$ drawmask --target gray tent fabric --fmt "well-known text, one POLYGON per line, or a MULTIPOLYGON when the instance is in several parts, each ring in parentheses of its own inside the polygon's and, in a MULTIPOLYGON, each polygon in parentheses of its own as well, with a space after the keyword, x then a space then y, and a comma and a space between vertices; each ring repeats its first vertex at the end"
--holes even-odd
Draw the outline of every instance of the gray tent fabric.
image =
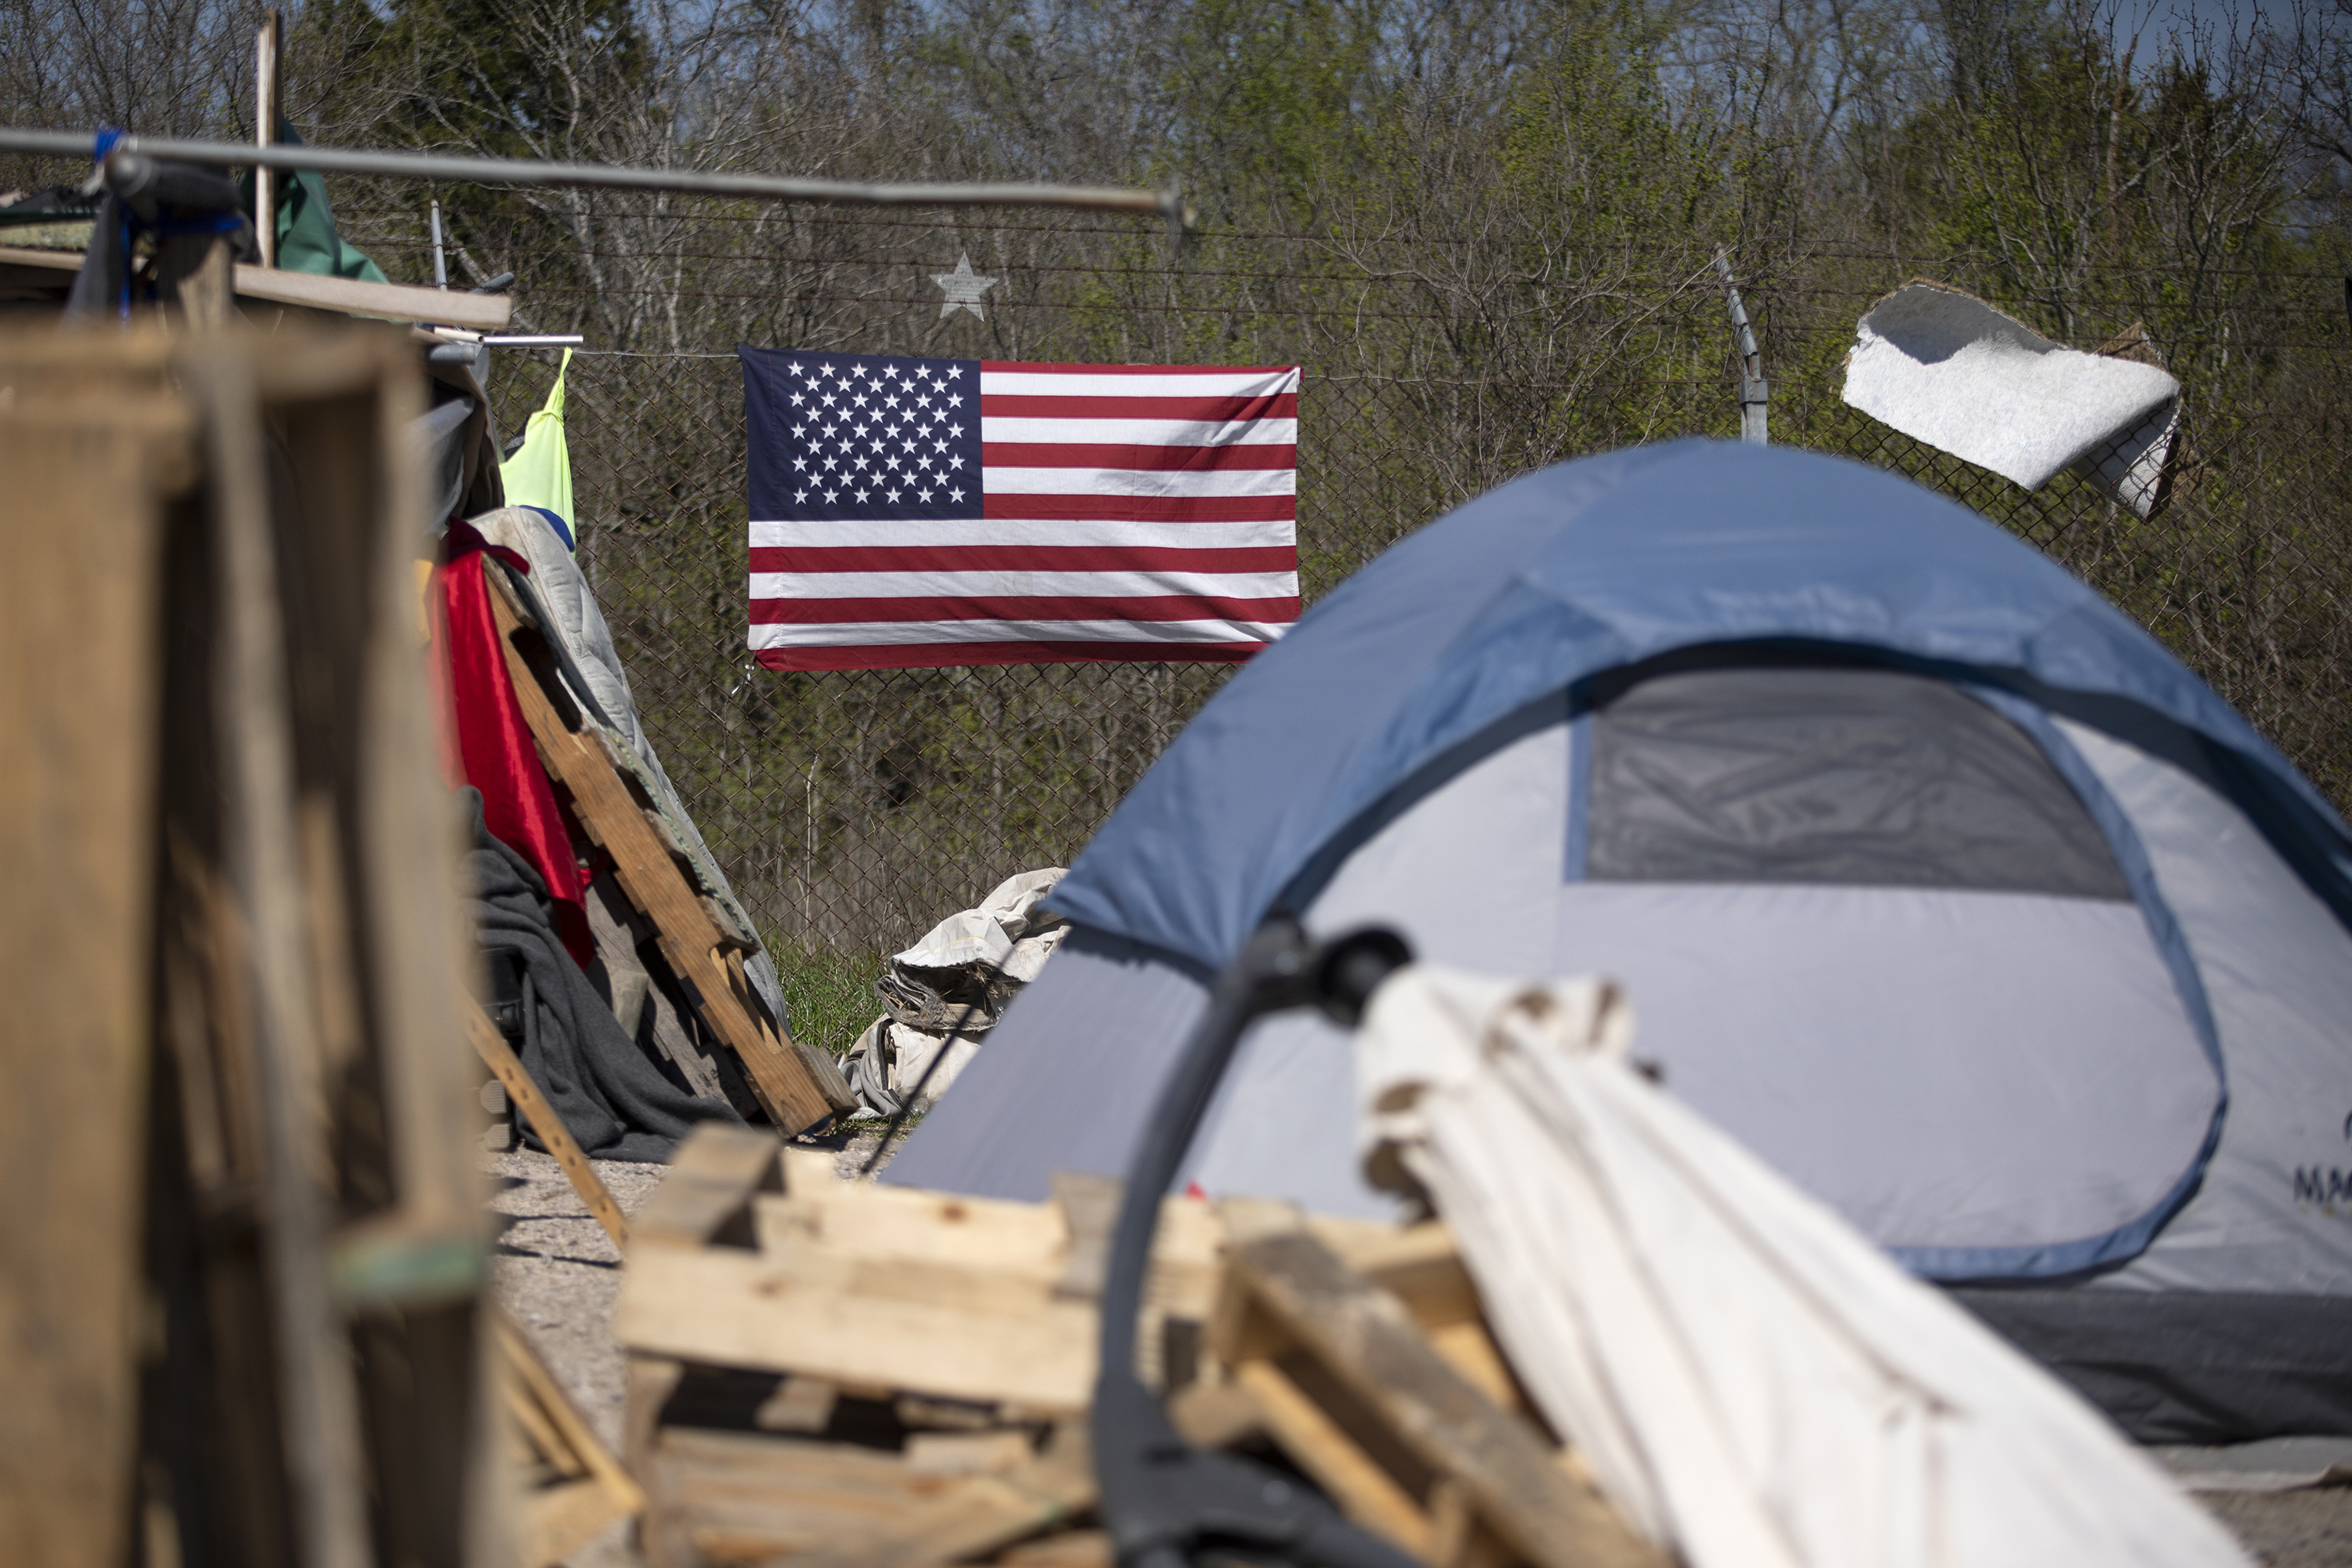
MULTIPOLYGON (((1640 1055, 1659 1064, 1666 1086, 1890 1247, 1997 1248, 2098 1233, 2146 1209, 2193 1164, 2221 1086, 2133 902, 1978 888, 1573 881, 1565 876, 1575 724, 1556 716, 1432 785, 1355 846, 1319 889, 1305 917, 1324 936, 1370 920, 1399 926, 1427 957, 1509 973, 1606 973, 1628 987, 1640 1055)), ((2230 803, 2164 760, 2071 722, 2065 733, 2130 811, 2205 973, 2225 1042, 2277 1041, 2283 1054, 2233 1058, 2225 1136, 2190 1201, 2140 1257, 2063 1290, 1970 1292, 1969 1302, 2150 1441, 2208 1441, 2280 1431, 2352 1429, 2352 1355, 2327 1352, 2310 1322, 2352 1317, 2352 1229, 2296 1192, 2323 1194, 2352 1105, 2344 1020, 2352 1017, 2352 939, 2230 803), (2180 1313, 2224 1287, 2303 1331, 2263 1352, 2261 1336, 2222 1337, 2195 1367, 2179 1364, 2180 1313), (2112 1325, 2104 1362, 2092 1356, 2089 1321, 2112 1325)), ((914 1136, 885 1180, 1037 1200, 1058 1168, 1119 1173, 1144 1111, 1202 1007, 1206 977, 1196 965, 1083 927, 1010 1010, 980 1058, 914 1136)), ((1352 1058, 1345 1035, 1308 1015, 1258 1025, 1220 1089, 1181 1180, 1375 1220, 1397 1212, 1353 1167, 1352 1058)))
POLYGON ((486 831, 479 793, 468 787, 460 792, 473 843, 466 860, 473 892, 467 910, 484 949, 509 956, 523 976, 525 1038, 518 1052, 523 1065, 583 1150, 594 1157, 663 1163, 698 1121, 740 1121, 727 1105, 698 1099, 682 1082, 670 1079, 623 1029, 609 1006, 564 948, 552 925, 552 902, 543 880, 522 857, 486 831))
POLYGON ((2139 1257, 2089 1283, 2101 1290, 2325 1293, 2343 1315, 2347 1345, 2352 1345, 2352 937, 2236 808, 2201 782, 2132 743, 2063 720, 2060 725, 2133 819, 2187 942, 2197 956, 2228 1059, 2230 1104, 2221 1138, 2195 1194, 2139 1257))
POLYGON ((2125 900, 2132 892, 2092 816, 2032 739, 2014 723, 1946 682, 1884 668, 1748 668, 1689 669, 1648 679, 1598 708, 1591 719, 1584 874, 1597 881, 1783 883, 1977 889, 2125 900))
MULTIPOLYGON (((1605 973, 1628 985, 1643 1055, 1664 1065, 1672 1088, 1891 1247, 2010 1247, 2101 1233, 2159 1202, 2198 1154, 2218 1086, 2130 903, 1938 889, 1578 882, 1564 878, 1574 731, 1563 716, 1463 770, 1359 846, 1305 912, 1309 928, 1327 936, 1371 921, 1398 926, 1426 959, 1505 973, 1605 973), (2086 1102, 2109 1108, 2087 1131, 2075 1124, 2086 1102)), ((1198 1004, 1198 984, 1130 944, 1104 989, 1150 972, 1150 1005, 1119 1005, 1118 1051, 1092 1049, 1101 1014, 1090 968, 1110 939, 1082 931, 1008 1014, 991 1047, 908 1144, 897 1178, 920 1184, 928 1168, 969 1183, 978 1172, 948 1157, 950 1141, 989 1144, 990 1193, 1042 1197, 1056 1163, 1078 1157, 1058 1141, 1063 1116, 1007 1121, 979 1100, 1028 1052, 1074 1050, 1055 1076, 1058 1094, 1079 1104, 1127 1103, 1156 1081, 1198 1004)), ((1351 1166, 1352 1114, 1347 1041, 1335 1028, 1306 1015, 1267 1020, 1252 1032, 1212 1109, 1185 1173, 1208 1190, 1281 1196, 1328 1212, 1387 1218, 1394 1203, 1364 1184, 1351 1166)), ((2038 758, 2006 762, 2037 789, 2057 784, 2038 758)), ((1818 698, 1809 671, 1793 692, 1818 698)), ((1999 718, 1962 697, 1963 712, 1999 718)))
POLYGON ((2030 1258, 2121 1229, 2166 1202, 2197 1164, 2222 1089, 2134 905, 2108 901, 1919 889, 1595 884, 1563 884, 1555 906, 1560 953, 1552 969, 1610 975, 1633 997, 1638 1050, 1662 1068, 1667 1088, 1882 1244, 1933 1276, 2058 1272, 2030 1258))
POLYGON ((2282 1295, 2225 1290, 2163 1293, 2075 1289, 1982 1287, 1954 1289, 1956 1299, 1988 1325, 2046 1364, 2139 1441, 2155 1444, 2236 1444, 2256 1435, 2342 1433, 2352 1406, 2352 1356, 2347 1353, 2346 1310, 2341 1298, 2315 1294, 2282 1295))
POLYGON ((424 468, 427 478, 429 512, 438 526, 457 511, 464 495, 466 450, 468 430, 475 414, 474 405, 462 398, 452 397, 444 399, 411 423, 411 438, 425 451, 424 468))
MULTIPOLYGON (((882 1174, 885 1182, 1043 1202, 1057 1169, 1120 1175, 1150 1101, 1205 1002, 1207 974, 1199 966, 1134 942, 1080 927, 1010 1007, 979 1056, 882 1174)), ((1555 896, 1565 848, 1566 707, 1551 704, 1547 725, 1512 740, 1478 764, 1478 784, 1443 786, 1418 807, 1444 815, 1444 831, 1425 833, 1409 812, 1351 854, 1308 915, 1309 926, 1326 935, 1374 918, 1402 926, 1427 959, 1513 973, 1548 973, 1556 958, 1549 921, 1526 912, 1555 896), (1398 889, 1409 889, 1410 910, 1399 907, 1398 889)), ((1355 1170, 1351 1050, 1339 1030, 1305 1016, 1270 1019, 1251 1031, 1208 1113, 1180 1180, 1209 1190, 1287 1199, 1319 1212, 1384 1221, 1396 1216, 1396 1199, 1369 1187, 1355 1170)))
POLYGON ((885 1183, 1045 1202, 1057 1170, 1122 1175, 1145 1117, 1182 1040, 1206 1003, 1204 978, 1134 942, 1081 930, 1072 932, 1034 981, 1021 990, 974 1058, 882 1173, 885 1183), (1117 1018, 1118 1049, 1105 1049, 1102 1035, 1069 1025, 1117 1018))
MULTIPOLYGON (((1607 976, 1631 998, 1634 1050, 1685 1102, 2045 1361, 2144 1439, 2211 1442, 2352 1429, 2352 835, 2303 778, 2139 627, 2020 542, 1894 479, 1810 456, 1682 446, 1568 464, 1473 502, 1342 585, 1212 700, 1080 856, 1053 901, 1075 932, 883 1179, 1034 1200, 1062 1168, 1122 1174, 1142 1119, 1202 1005, 1212 967, 1271 910, 1328 937, 1370 921, 1396 927, 1426 961, 1510 978, 1607 976)), ((1340 1031, 1303 1013, 1262 1022, 1243 1043, 1181 1170, 1184 1183, 1372 1217, 1388 1212, 1355 1167, 1353 1059, 1340 1031)))

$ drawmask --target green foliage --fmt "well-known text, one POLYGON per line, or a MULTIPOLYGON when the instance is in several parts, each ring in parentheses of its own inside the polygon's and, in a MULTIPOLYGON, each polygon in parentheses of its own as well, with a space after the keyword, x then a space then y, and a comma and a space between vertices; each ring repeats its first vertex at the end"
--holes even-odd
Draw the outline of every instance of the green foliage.
POLYGON ((795 1039, 816 1045, 836 1057, 845 1056, 863 1031, 882 1011, 874 985, 883 970, 883 955, 781 945, 772 950, 785 995, 789 1026, 795 1039))
MULTIPOLYGON (((656 0, 394 0, 345 29, 399 92, 384 134, 512 150, 877 178, 1042 178, 1181 185, 1202 217, 1179 257, 1150 225, 1035 214, 859 214, 616 195, 458 196, 453 223, 484 270, 515 267, 533 327, 586 329, 597 349, 722 353, 735 343, 998 359, 1304 365, 1298 496, 1301 587, 1309 602, 1446 508, 1539 466, 1599 448, 1738 428, 1718 250, 1727 253, 1763 340, 1774 439, 1880 461, 1946 489, 2080 571, 2168 640, 2334 791, 2352 790, 2352 530, 2321 433, 2341 422, 2343 196, 2308 155, 2316 131, 2284 93, 2294 59, 2147 42, 2130 58, 2078 8, 2031 0, 1942 0, 1927 24, 1894 0, 1697 8, 1675 0, 877 0, 825 9, 712 0, 688 28, 656 0), (2092 350, 2137 322, 2186 386, 2192 486, 2151 525, 2070 477, 2033 495, 1896 437, 1843 405, 1842 359, 1870 301, 1916 275, 1969 289, 2070 345, 2092 350), (1001 282, 982 320, 939 317, 927 279, 963 254, 1001 282)), ((795 1021, 837 1050, 871 1019, 874 961, 1015 871, 1066 861, 1227 672, 1215 665, 770 675, 746 667, 740 383, 724 361, 613 358, 574 364, 573 450, 593 579, 664 760, 796 985, 795 1021)))
POLYGON ((373 58, 381 68, 397 73, 404 97, 394 121, 421 142, 449 142, 514 155, 542 154, 549 144, 562 142, 604 106, 646 85, 649 49, 630 0, 390 0, 373 58))

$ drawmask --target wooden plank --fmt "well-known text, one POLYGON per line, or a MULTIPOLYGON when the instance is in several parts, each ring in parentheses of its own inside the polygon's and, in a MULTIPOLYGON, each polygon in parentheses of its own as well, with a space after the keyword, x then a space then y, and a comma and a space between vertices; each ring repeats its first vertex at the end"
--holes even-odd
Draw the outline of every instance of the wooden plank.
MULTIPOLYGON (((285 29, 278 8, 266 9, 257 29, 255 106, 255 140, 258 146, 273 145, 283 113, 285 29)), ((260 267, 272 269, 277 266, 278 170, 257 164, 252 171, 254 195, 252 220, 260 267)))
POLYGON ((617 1247, 625 1252, 630 1243, 630 1224, 589 1159, 499 1031, 478 1004, 467 998, 466 1026, 469 1041, 543 1142, 575 1191, 617 1247))
POLYGON ((1533 1418, 1530 1407, 1487 1329, 1475 1287, 1462 1263, 1451 1232, 1441 1221, 1429 1220, 1403 1227, 1309 1215, 1300 1222, 1351 1268, 1397 1296, 1436 1352, 1489 1398, 1507 1410, 1533 1418))
POLYGON ((824 1431, 831 1422, 842 1391, 833 1383, 811 1377, 789 1374, 781 1379, 774 1393, 754 1412, 753 1423, 762 1430, 773 1432, 815 1434, 824 1431))
POLYGON ((572 730, 515 640, 524 623, 500 573, 485 568, 493 608, 521 709, 550 774, 568 790, 582 826, 614 858, 615 878, 633 904, 652 921, 661 951, 705 1021, 744 1066, 756 1096, 779 1131, 794 1134, 849 1108, 831 1102, 799 1056, 783 1050, 725 963, 726 938, 701 907, 698 897, 646 821, 600 731, 572 730))
POLYGON ((1224 1448, 1237 1447, 1265 1434, 1267 1427, 1265 1413, 1248 1392, 1231 1381, 1213 1383, 1195 1381, 1170 1394, 1165 1405, 1171 1424, 1186 1441, 1200 1448, 1224 1448))
POLYGON ((788 1159, 788 1192, 754 1202, 754 1221, 762 1255, 787 1268, 819 1252, 831 1260, 919 1263, 975 1279, 981 1275, 1020 1280, 1029 1288, 1024 1294, 1043 1300, 1064 1272, 1068 1240, 1058 1213, 1048 1205, 845 1182, 832 1177, 830 1152, 788 1159), (823 1170, 820 1181, 803 1177, 810 1163, 823 1170))
POLYGON ((406 458, 412 420, 424 412, 425 390, 413 348, 393 329, 364 328, 323 333, 278 332, 256 355, 256 374, 267 412, 282 440, 283 469, 300 524, 290 531, 289 600, 302 643, 296 668, 310 672, 297 696, 305 732, 304 796, 331 813, 340 875, 327 881, 349 902, 342 960, 331 972, 367 1004, 364 1026, 388 1138, 383 1178, 408 1229, 487 1235, 469 1108, 475 1086, 463 1055, 448 1048, 463 1026, 459 1005, 477 954, 461 915, 462 823, 436 766, 436 719, 416 656, 413 560, 428 519, 422 473, 406 458))
POLYGON ((136 1405, 143 1084, 148 1028, 148 942, 161 671, 156 632, 164 499, 194 479, 194 429, 184 407, 161 391, 93 384, 81 395, 17 395, 10 342, 0 349, 0 447, 9 526, 0 530, 0 578, 9 600, 0 636, 0 856, 9 872, 0 903, 0 971, 12 1016, 0 1036, 0 1168, 14 1196, 0 1240, 0 1538, 16 1561, 87 1568, 129 1560, 136 1405))
POLYGON ((646 1492, 646 1502, 637 1531, 640 1546, 651 1568, 676 1568, 687 1548, 676 1525, 676 1511, 667 1503, 667 1488, 670 1471, 661 1456, 662 1429, 659 1422, 664 1407, 681 1379, 683 1369, 674 1361, 632 1355, 625 1360, 622 1458, 626 1469, 646 1492))
POLYGON ((955 1290, 952 1276, 899 1276, 900 1296, 853 1294, 849 1282, 892 1289, 892 1279, 785 1268, 756 1253, 725 1247, 698 1249, 637 1247, 625 1279, 614 1322, 614 1339, 632 1351, 713 1364, 803 1373, 850 1384, 875 1384, 957 1399, 1014 1402, 1045 1414, 1076 1414, 1087 1408, 1094 1379, 1093 1306, 1050 1299, 1050 1281, 1039 1281, 1024 1300, 1009 1286, 987 1295, 955 1290))
POLYGON ((79 272, 83 263, 85 251, 0 245, 0 264, 26 267, 48 271, 79 272))
POLYGON ((1056 1172, 1050 1178, 1054 1205, 1060 1210, 1069 1237, 1062 1277, 1055 1283, 1056 1293, 1069 1299, 1097 1300, 1101 1294, 1108 1266, 1108 1251, 1123 1192, 1121 1179, 1087 1173, 1056 1172))
POLYGON ((410 426, 425 401, 416 353, 399 330, 343 322, 335 331, 188 341, 185 358, 233 349, 246 359, 269 439, 269 519, 277 554, 297 827, 313 1004, 312 1076, 324 1096, 314 1115, 336 1154, 334 1278, 340 1288, 371 1276, 373 1298, 402 1309, 364 1312, 328 1331, 353 1363, 367 1442, 361 1458, 374 1552, 390 1561, 453 1562, 485 1522, 453 1501, 480 1496, 496 1520, 507 1511, 486 1442, 495 1381, 479 1355, 474 1302, 483 1278, 488 1229, 469 1110, 474 1072, 456 1044, 472 943, 458 915, 459 822, 434 763, 433 720, 413 634, 409 566, 426 521, 422 476, 409 459, 410 426))
POLYGON ((1234 1381, 1255 1404, 1266 1426, 1286 1454, 1331 1496, 1349 1519, 1413 1555, 1428 1558, 1433 1535, 1431 1522, 1417 1500, 1351 1438, 1346 1430, 1291 1380, 1271 1358, 1252 1358, 1229 1369, 1234 1381))
POLYGON ((1454 1481, 1483 1521, 1510 1550, 1538 1568, 1664 1568, 1664 1556, 1638 1539, 1599 1495, 1572 1482, 1549 1446, 1529 1425, 1499 1408, 1430 1348, 1398 1299, 1351 1269, 1315 1236, 1300 1231, 1265 1237, 1233 1247, 1227 1259, 1233 1286, 1367 1405, 1381 1414, 1397 1438, 1439 1475, 1454 1481))
POLYGON ((234 318, 231 287, 232 258, 227 240, 215 235, 183 235, 165 237, 156 258, 158 293, 175 303, 181 322, 188 331, 208 332, 226 329, 234 318))
POLYGON ((862 1447, 674 1426, 656 1433, 642 1468, 649 1496, 643 1542, 652 1568, 708 1568, 716 1563, 753 1563, 814 1550, 845 1549, 879 1535, 952 1482, 912 1474, 894 1452, 862 1447))
POLYGON ((645 1494, 591 1427, 527 1338, 501 1314, 493 1314, 492 1330, 517 1415, 534 1435, 542 1458, 560 1474, 573 1479, 527 1497, 523 1522, 525 1562, 535 1565, 558 1563, 613 1521, 635 1515, 645 1508, 645 1494))
POLYGON ((1428 1503, 1433 1531, 1429 1556, 1441 1568, 1511 1568, 1515 1558, 1479 1517, 1465 1489, 1451 1479, 1436 1482, 1428 1503))
POLYGON ((717 1243, 748 1247, 754 1243, 750 1212, 755 1196, 784 1190, 779 1143, 772 1132, 715 1121, 698 1124, 677 1149, 659 1184, 640 1207, 634 1233, 641 1250, 653 1247, 700 1247, 717 1243))
POLYGON ((1003 1568, 1116 1568, 1114 1546, 1107 1531, 1087 1529, 1070 1531, 1014 1546, 992 1560, 1003 1568))
POLYGON ((235 292, 245 298, 400 321, 426 321, 480 331, 498 331, 509 324, 512 304, 510 295, 484 295, 397 284, 381 284, 238 264, 235 270, 235 292))
MULTIPOLYGON (((398 321, 426 321, 493 333, 507 326, 511 319, 511 296, 481 295, 407 285, 380 284, 237 263, 234 268, 234 290, 238 297, 398 321)), ((0 246, 0 263, 68 273, 80 270, 84 252, 0 246)))
POLYGON ((1013 1470, 1026 1463, 1033 1452, 1030 1432, 1018 1428, 997 1428, 968 1431, 926 1431, 910 1434, 902 1451, 903 1461, 913 1474, 955 1476, 1013 1470))
POLYGON ((224 824, 230 886, 249 926, 253 1027, 268 1164, 264 1182, 268 1217, 263 1237, 273 1303, 283 1439, 304 1560, 337 1568, 367 1561, 368 1551, 362 1415, 349 1335, 331 1295, 326 1232, 332 1206, 323 1176, 334 1168, 306 933, 297 823, 297 739, 292 720, 286 614, 252 346, 215 339, 175 367, 204 423, 222 635, 213 651, 211 699, 226 783, 224 824))
POLYGON ((907 1568, 979 1560, 1011 1544, 1065 1526, 1094 1504, 1097 1492, 1082 1426, 1073 1423, 1058 1428, 1046 1451, 1002 1472, 964 1477, 892 1521, 887 1528, 851 1546, 814 1552, 795 1559, 796 1568, 907 1568))
MULTIPOLYGON (((1069 1291, 1074 1233, 1061 1207, 847 1183, 835 1176, 830 1153, 777 1149, 772 1140, 740 1129, 700 1129, 682 1146, 677 1163, 641 1213, 615 1321, 615 1337, 635 1351, 719 1365, 742 1366, 1059 1415, 1084 1409, 1094 1376, 1094 1301, 1069 1291)), ((1154 1316, 1205 1317, 1215 1290, 1216 1220, 1204 1203, 1168 1199, 1147 1292, 1154 1316)))

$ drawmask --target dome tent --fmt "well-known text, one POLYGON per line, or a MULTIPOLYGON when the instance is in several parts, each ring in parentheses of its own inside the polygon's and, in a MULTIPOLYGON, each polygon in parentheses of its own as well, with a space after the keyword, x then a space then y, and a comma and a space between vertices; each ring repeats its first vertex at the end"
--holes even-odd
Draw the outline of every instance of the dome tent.
MULTIPOLYGON (((1398 925, 1423 958, 1502 974, 1612 974, 1633 998, 1639 1054, 1659 1064, 1665 1086, 2154 1441, 2352 1431, 2352 839, 2332 809, 2267 742, 2147 634, 2045 557, 1948 500, 1878 469, 1790 450, 1690 442, 1570 462, 1507 485, 1422 530, 1340 586, 1213 700, 1120 805, 1051 900, 1077 928, 887 1174, 898 1183, 1037 1199, 1059 1168, 1119 1173, 1161 1077, 1202 1005, 1207 979, 1269 911, 1295 911, 1319 935, 1372 919, 1398 925)), ((1187 1180, 1341 1212, 1381 1212, 1356 1170, 1349 1042, 1328 1023, 1299 1014, 1264 1021, 1244 1044, 1190 1157, 1187 1180)))

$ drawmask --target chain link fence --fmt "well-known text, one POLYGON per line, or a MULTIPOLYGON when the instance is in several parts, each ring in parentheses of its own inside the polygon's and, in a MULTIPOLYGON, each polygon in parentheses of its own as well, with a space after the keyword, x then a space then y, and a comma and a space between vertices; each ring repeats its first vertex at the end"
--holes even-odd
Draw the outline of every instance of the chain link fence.
MULTIPOLYGON (((569 377, 569 424, 583 563, 625 661, 645 723, 697 821, 767 939, 784 947, 865 954, 897 948, 1014 871, 1070 861, 1129 787, 1234 668, 1216 664, 1104 664, 779 674, 760 669, 746 650, 746 479, 740 372, 731 353, 606 353, 576 357, 569 377)), ((2185 464, 2169 506, 2147 521, 2070 476, 2034 494, 1899 435, 1843 405, 1838 361, 1868 289, 1801 312, 1763 289, 1750 294, 1774 377, 1773 440, 1873 462, 1950 495, 2056 558, 2150 628, 2342 804, 2352 797, 2352 526, 2345 481, 2345 348, 2336 325, 2245 349, 2231 376, 2190 383, 2185 464)), ((1697 292, 1726 361, 1718 374, 1704 340, 1674 376, 1629 360, 1636 394, 1592 374, 1569 384, 1361 374, 1345 354, 1328 370, 1306 358, 1298 469, 1301 585, 1309 603, 1405 533, 1516 471, 1629 441, 1736 433, 1738 414, 1719 293, 1697 292)), ((554 358, 502 353, 492 379, 501 429, 514 431, 546 391, 554 358)), ((1244 355, 1193 352, 1183 358, 1235 363, 1244 355)))

